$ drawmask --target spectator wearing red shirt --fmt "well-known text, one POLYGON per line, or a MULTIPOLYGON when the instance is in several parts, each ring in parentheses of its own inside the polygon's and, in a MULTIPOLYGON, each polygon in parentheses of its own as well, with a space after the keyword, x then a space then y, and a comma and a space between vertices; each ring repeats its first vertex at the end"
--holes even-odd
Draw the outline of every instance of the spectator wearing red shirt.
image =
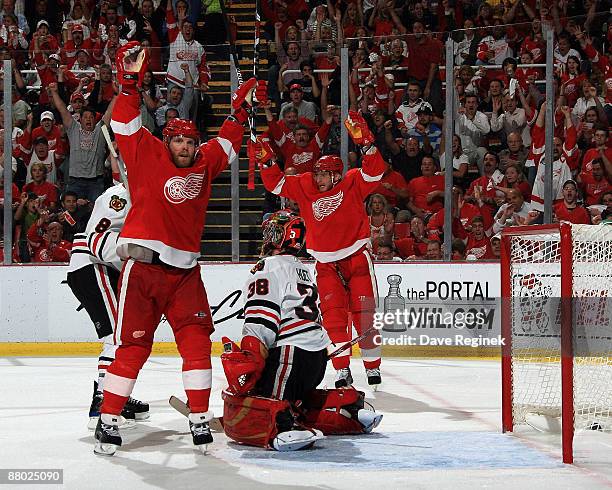
POLYGON ((27 233, 28 241, 34 252, 32 262, 69 262, 72 243, 62 239, 63 233, 63 227, 59 222, 53 221, 46 224, 45 222, 49 219, 49 215, 45 214, 35 223, 30 228, 27 233))
MULTIPOLYGON (((37 72, 41 81, 41 86, 45 88, 47 87, 52 83, 58 83, 58 73, 60 62, 60 56, 54 53, 46 57, 38 50, 34 49, 34 60, 37 72)), ((42 106, 48 106, 50 101, 48 93, 46 89, 41 89, 39 97, 39 104, 42 106)))
POLYGON ((59 45, 56 38, 49 33, 49 23, 43 19, 37 22, 37 30, 33 35, 29 47, 30 56, 33 58, 35 51, 39 51, 47 55, 59 52, 59 45))
POLYGON ((488 213, 491 217, 495 214, 498 204, 504 201, 505 196, 503 192, 496 189, 497 185, 501 184, 504 176, 498 168, 499 160, 498 156, 494 153, 489 152, 484 155, 483 164, 484 175, 471 183, 466 195, 475 204, 481 209, 483 213, 488 213))
POLYGON ((577 186, 576 182, 572 180, 569 180, 564 183, 562 188, 563 198, 561 202, 556 203, 553 207, 554 214, 557 221, 567 221, 576 224, 590 224, 591 222, 589 212, 582 206, 577 203, 577 186))
POLYGON ((608 140, 609 131, 607 127, 603 126, 598 126, 595 130, 593 137, 594 148, 590 148, 584 153, 582 162, 581 171, 584 173, 590 173, 592 170, 592 163, 595 159, 600 158, 606 170, 608 175, 612 175, 612 168, 611 164, 612 160, 612 148, 609 147, 608 140))
POLYGON ((436 167, 433 157, 429 156, 423 156, 421 167, 422 176, 412 179, 408 185, 408 190, 410 201, 407 206, 415 215, 424 219, 429 215, 433 214, 443 207, 443 203, 445 183, 443 175, 435 175, 436 167))
MULTIPOLYGON (((470 224, 476 216, 481 216, 481 212, 478 207, 463 200, 463 190, 458 186, 453 186, 453 204, 452 233, 453 237, 464 239, 467 237, 470 224)), ((443 208, 434 214, 427 224, 427 228, 430 235, 443 236, 445 214, 445 209, 443 208)), ((488 229, 492 224, 492 222, 486 225, 485 228, 488 229)))
POLYGON ((63 64, 71 66, 75 63, 78 50, 86 50, 92 59, 99 61, 101 54, 101 47, 98 40, 90 38, 85 39, 82 24, 74 23, 71 28, 70 33, 70 39, 65 41, 61 54, 63 64))
POLYGON ((326 119, 312 139, 308 127, 297 125, 294 131, 295 143, 284 136, 276 121, 269 121, 269 129, 272 137, 279 148, 284 160, 285 168, 291 167, 295 167, 299 174, 312 171, 314 164, 318 159, 330 129, 330 125, 332 120, 332 112, 328 111, 326 115, 326 119))
POLYGON ((474 260, 482 260, 494 258, 491 249, 491 241, 486 235, 484 221, 482 216, 475 216, 471 222, 471 229, 467 236, 466 245, 466 258, 474 260))
POLYGON ((442 114, 443 104, 443 100, 440 80, 435 76, 438 71, 438 66, 441 61, 441 54, 443 47, 439 41, 426 35, 424 26, 422 22, 418 21, 413 23, 413 35, 407 39, 409 55, 409 75, 418 81, 423 91, 423 98, 431 103, 436 114, 442 114))
POLYGON ((32 181, 24 186, 23 192, 28 193, 32 192, 42 199, 43 207, 53 210, 57 209, 58 197, 57 188, 52 184, 46 181, 47 170, 44 164, 40 163, 30 165, 30 170, 32 181))
POLYGON ((612 190, 612 187, 609 179, 605 171, 603 162, 601 158, 597 158, 591 162, 591 172, 583 172, 579 174, 577 179, 583 193, 586 205, 589 206, 599 204, 601 197, 604 193, 612 190))
POLYGON ((31 130, 31 124, 28 124, 20 141, 20 143, 26 153, 31 154, 32 148, 32 142, 37 139, 42 137, 46 139, 48 143, 49 150, 58 149, 62 144, 62 136, 60 127, 55 124, 55 117, 52 111, 45 111, 41 113, 39 126, 31 130))
POLYGON ((404 199, 408 198, 408 185, 402 175, 398 172, 392 169, 391 165, 387 163, 387 168, 380 182, 379 187, 374 191, 377 193, 385 197, 389 206, 394 207, 398 206, 400 199, 404 199))
POLYGON ((410 236, 405 238, 395 239, 394 243, 400 257, 407 259, 416 259, 425 255, 427 251, 428 239, 424 222, 420 217, 414 216, 411 221, 410 224, 411 229, 410 236))
POLYGON ((531 188, 524 175, 520 170, 518 166, 514 164, 509 164, 504 171, 504 177, 501 183, 494 188, 507 194, 512 189, 516 189, 520 191, 525 201, 530 202, 531 198, 531 188))
POLYGON ((522 55, 525 52, 530 52, 532 59, 532 63, 545 63, 546 43, 543 37, 541 18, 534 18, 532 22, 532 29, 530 34, 525 38, 520 47, 519 53, 522 55))
POLYGON ((566 97, 566 104, 570 107, 574 107, 580 95, 580 90, 584 81, 588 78, 585 74, 581 73, 580 64, 580 60, 575 56, 569 56, 567 61, 564 66, 565 68, 561 76, 561 93, 566 97))

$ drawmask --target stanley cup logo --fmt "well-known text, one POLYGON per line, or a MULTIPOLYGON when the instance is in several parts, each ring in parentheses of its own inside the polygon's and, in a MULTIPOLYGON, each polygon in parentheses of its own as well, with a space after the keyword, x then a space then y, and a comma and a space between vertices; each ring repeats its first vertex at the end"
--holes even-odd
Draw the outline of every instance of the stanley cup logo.
MULTIPOLYGON (((386 314, 390 312, 395 314, 396 311, 405 311, 405 300, 401 295, 399 286, 402 280, 401 276, 395 274, 387 276, 387 281, 389 285, 389 290, 387 295, 384 299, 384 313, 386 314)), ((407 329, 406 325, 399 323, 388 324, 386 322, 383 327, 383 331, 395 332, 406 331, 407 329)), ((394 316, 398 318, 399 314, 394 316)))

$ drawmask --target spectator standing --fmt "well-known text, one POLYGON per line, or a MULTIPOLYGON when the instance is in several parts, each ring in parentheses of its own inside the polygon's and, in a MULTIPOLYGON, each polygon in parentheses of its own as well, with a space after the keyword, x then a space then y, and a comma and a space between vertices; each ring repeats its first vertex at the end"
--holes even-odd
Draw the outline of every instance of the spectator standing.
POLYGON ((177 85, 169 85, 167 92, 166 103, 157 109, 156 113, 156 122, 158 126, 164 126, 166 113, 170 109, 176 109, 181 119, 189 119, 190 108, 193 104, 194 98, 194 89, 191 75, 187 63, 181 65, 185 77, 184 82, 184 88, 177 85))
POLYGON ((80 121, 76 121, 68 111, 65 104, 59 95, 57 84, 50 84, 50 89, 55 106, 61 116, 64 127, 67 133, 70 146, 70 160, 69 177, 67 185, 67 190, 75 191, 80 198, 85 198, 92 203, 104 192, 104 165, 106 149, 106 145, 101 129, 103 124, 108 124, 115 99, 111 101, 106 112, 100 121, 96 123, 96 112, 90 109, 85 109, 81 112, 80 121))
POLYGON ((484 145, 484 138, 490 131, 490 125, 487 116, 483 113, 477 110, 478 104, 478 97, 473 94, 467 94, 464 107, 460 107, 456 115, 456 120, 455 133, 460 137, 463 150, 468 157, 470 163, 478 165, 482 173, 483 167, 483 158, 487 150, 484 145))
POLYGON ((194 38, 194 25, 186 16, 186 11, 179 11, 177 6, 177 17, 175 17, 171 1, 167 3, 167 14, 168 36, 170 44, 170 54, 166 77, 169 89, 174 85, 184 88, 188 85, 187 72, 191 75, 193 85, 203 92, 208 91, 208 83, 210 79, 210 70, 207 64, 205 48, 194 38), (188 70, 183 67, 186 62, 188 70))

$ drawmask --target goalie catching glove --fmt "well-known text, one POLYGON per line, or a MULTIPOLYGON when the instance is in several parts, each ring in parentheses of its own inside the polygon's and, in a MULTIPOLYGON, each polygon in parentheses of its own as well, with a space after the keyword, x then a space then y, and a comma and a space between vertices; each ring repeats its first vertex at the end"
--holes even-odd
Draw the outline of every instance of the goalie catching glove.
POLYGON ((250 392, 254 388, 262 373, 265 366, 265 359, 267 356, 267 350, 260 340, 253 336, 245 336, 241 342, 241 347, 226 337, 222 338, 225 352, 221 356, 222 365, 229 385, 229 389, 233 394, 240 395, 244 395, 250 392))
POLYGON ((350 137, 356 145, 368 148, 374 143, 375 139, 366 122, 362 115, 355 111, 349 111, 348 117, 344 123, 350 137))
POLYGON ((248 113, 252 108, 255 102, 261 103, 267 101, 267 82, 263 80, 258 80, 255 78, 251 78, 242 84, 232 95, 232 106, 234 118, 241 124, 247 121, 249 115, 248 113))
POLYGON ((117 79, 124 91, 133 91, 137 87, 141 87, 144 75, 148 68, 149 62, 147 51, 143 49, 140 43, 136 41, 131 41, 119 48, 116 57, 117 79))

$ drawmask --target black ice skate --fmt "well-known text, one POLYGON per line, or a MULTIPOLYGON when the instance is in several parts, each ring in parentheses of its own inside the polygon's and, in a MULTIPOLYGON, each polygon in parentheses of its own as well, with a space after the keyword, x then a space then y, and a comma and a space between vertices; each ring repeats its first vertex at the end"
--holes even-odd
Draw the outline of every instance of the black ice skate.
MULTIPOLYGON (((98 383, 94 381, 94 390, 89 412, 88 430, 93 430, 97 428, 99 417, 100 419, 100 410, 103 400, 103 396, 102 392, 98 391, 98 383)), ((133 410, 129 410, 127 403, 121 414, 123 420, 120 419, 119 427, 123 429, 127 429, 135 427, 136 423, 136 416, 133 410)), ((148 404, 144 404, 147 408, 147 417, 143 417, 148 419, 148 404)))
POLYGON ((368 384, 372 386, 373 385, 376 389, 377 385, 381 384, 381 379, 380 368, 374 368, 370 369, 366 369, 366 373, 368 384))
POLYGON ((350 368, 346 367, 348 368, 343 368, 338 370, 336 375, 335 382, 335 388, 339 388, 351 386, 353 384, 353 380, 350 368))
POLYGON ((209 416, 210 412, 207 412, 202 414, 189 414, 189 426, 193 439, 193 443, 201 452, 206 453, 208 444, 213 443, 213 438, 210 430, 209 421, 213 416, 209 416))
POLYGON ((149 404, 135 399, 130 396, 125 406, 125 409, 134 413, 135 415, 135 419, 138 421, 146 420, 150 417, 149 410, 149 404))
POLYGON ((99 418, 95 433, 96 443, 94 447, 94 454, 113 456, 117 448, 122 445, 122 440, 119 431, 119 425, 121 422, 121 416, 106 414, 102 414, 99 418))

